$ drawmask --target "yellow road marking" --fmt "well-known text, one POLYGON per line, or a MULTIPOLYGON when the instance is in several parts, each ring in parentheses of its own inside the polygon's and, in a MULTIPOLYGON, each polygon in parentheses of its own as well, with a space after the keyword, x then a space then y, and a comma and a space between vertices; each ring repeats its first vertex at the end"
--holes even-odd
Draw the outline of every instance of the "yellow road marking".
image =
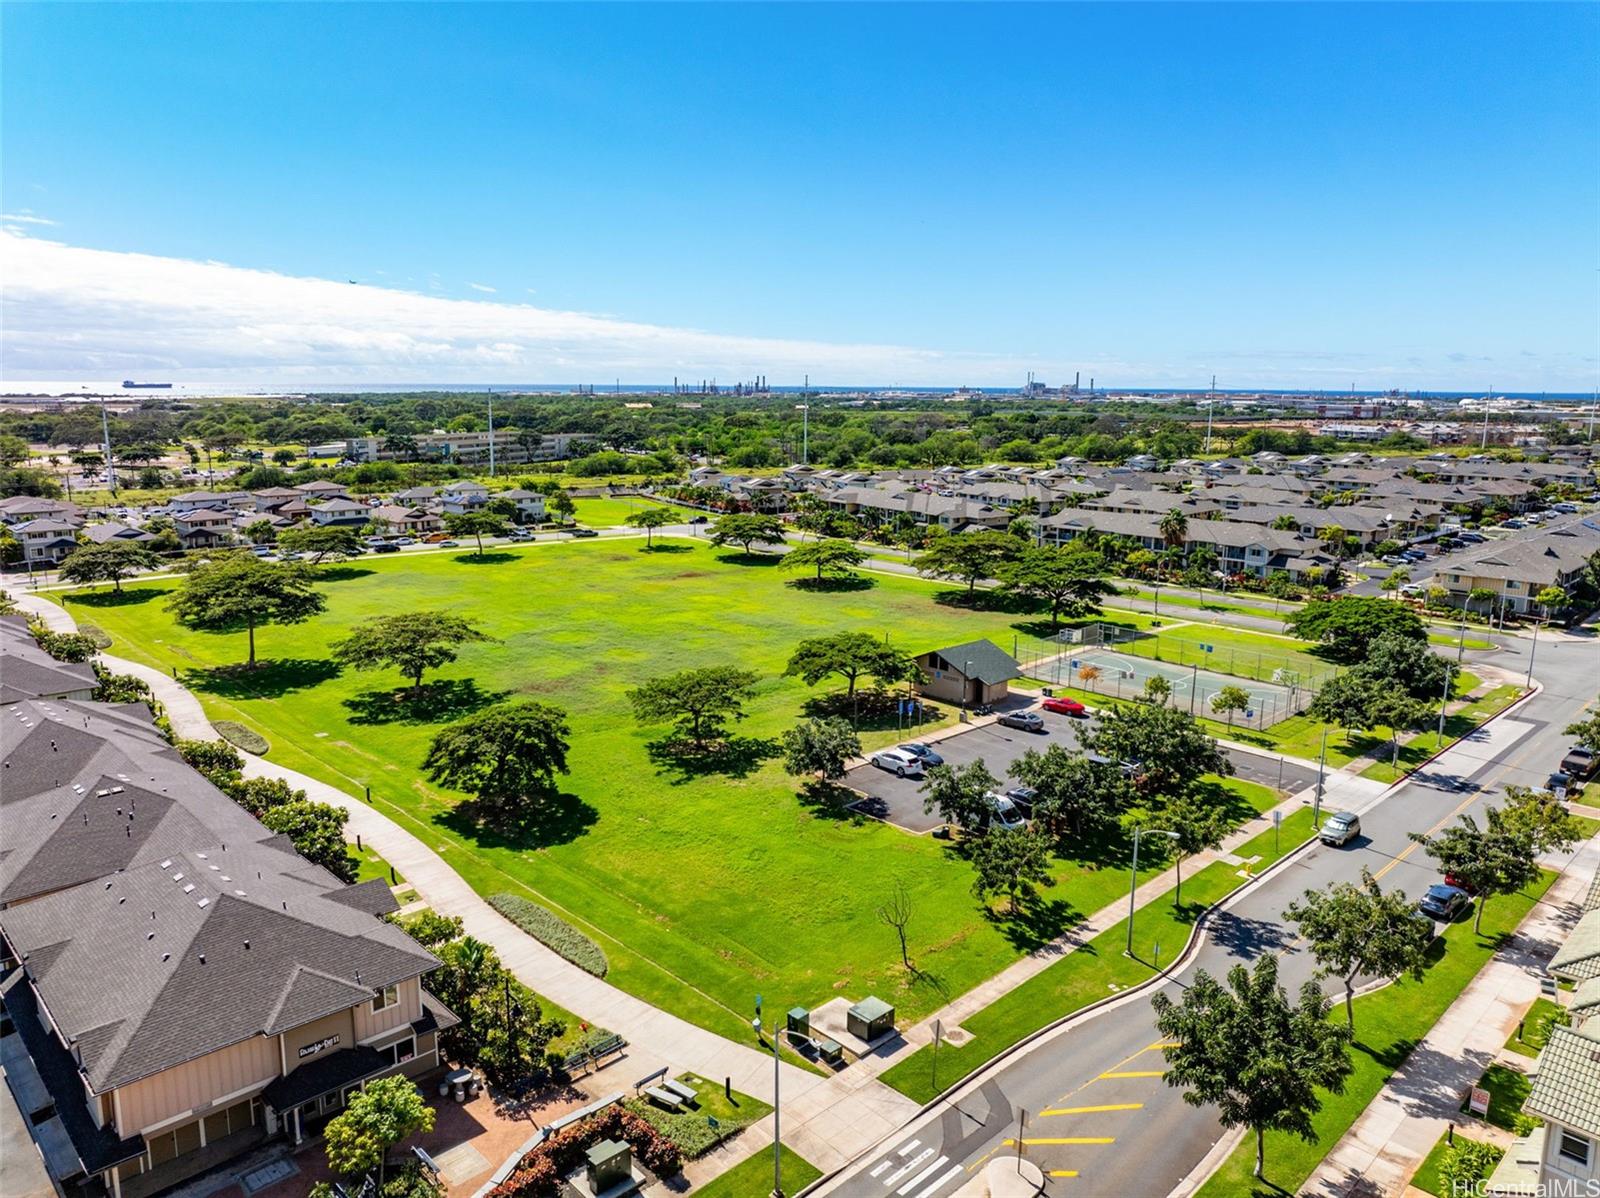
POLYGON ((1115 1104, 1046 1109, 1040 1112, 1040 1116, 1058 1116, 1080 1114, 1123 1111, 1142 1109, 1145 1104, 1136 1102, 1115 1104))
POLYGON ((1161 1049, 1180 1047, 1182 1042, 1168 1041, 1158 1041, 1146 1047, 1143 1051, 1149 1051, 1161 1049))
MULTIPOLYGON (((1043 1145, 1100 1145, 1111 1144, 1115 1142, 1115 1137, 1056 1137, 1054 1138, 1024 1138, 1022 1143, 1024 1147, 1043 1145)), ((1002 1142, 1002 1147, 1015 1147, 1016 1140, 1008 1138, 1002 1142)))
POLYGON ((1165 1070, 1144 1070, 1142 1071, 1110 1071, 1099 1074, 1099 1079, 1126 1079, 1137 1078, 1160 1077, 1164 1075, 1165 1070))
POLYGON ((1080 1175, 1077 1170, 1053 1170, 1048 1173, 1049 1177, 1064 1178, 1074 1178, 1080 1175))

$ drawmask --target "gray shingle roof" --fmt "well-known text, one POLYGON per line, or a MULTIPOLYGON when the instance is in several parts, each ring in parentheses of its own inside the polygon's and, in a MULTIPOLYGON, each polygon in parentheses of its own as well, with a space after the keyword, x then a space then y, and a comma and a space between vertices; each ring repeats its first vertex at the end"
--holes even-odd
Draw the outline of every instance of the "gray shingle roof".
POLYGON ((4 670, 0 672, 0 703, 14 703, 25 699, 62 697, 94 689, 98 681, 89 663, 69 663, 57 661, 39 647, 28 629, 25 616, 0 616, 0 656, 4 661, 4 670))
POLYGON ((1600 1039, 1582 1029, 1554 1027, 1538 1059, 1538 1072, 1523 1109, 1527 1112, 1595 1137, 1600 1137, 1600 1039))

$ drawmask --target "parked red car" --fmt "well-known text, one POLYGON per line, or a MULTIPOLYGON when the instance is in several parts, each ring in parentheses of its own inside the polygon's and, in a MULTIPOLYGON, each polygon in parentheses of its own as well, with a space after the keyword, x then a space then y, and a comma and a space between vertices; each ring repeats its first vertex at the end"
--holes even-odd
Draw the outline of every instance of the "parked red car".
POLYGON ((1088 711, 1084 704, 1076 700, 1065 697, 1053 696, 1043 700, 1042 708, 1047 711, 1077 717, 1087 717, 1088 711))

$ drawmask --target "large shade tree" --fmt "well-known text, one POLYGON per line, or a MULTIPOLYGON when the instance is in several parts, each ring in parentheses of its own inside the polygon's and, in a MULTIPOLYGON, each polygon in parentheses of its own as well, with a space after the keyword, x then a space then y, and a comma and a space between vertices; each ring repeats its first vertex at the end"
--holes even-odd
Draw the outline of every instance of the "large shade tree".
POLYGON ((504 536, 508 530, 508 520, 497 512, 478 510, 454 514, 449 514, 444 517, 446 529, 453 537, 470 536, 475 539, 477 556, 483 556, 483 536, 504 536))
POLYGON ((139 544, 113 540, 98 544, 91 543, 79 546, 62 561, 58 573, 60 580, 78 584, 89 584, 111 582, 116 592, 122 590, 122 581, 142 571, 157 568, 161 560, 158 555, 139 544))
POLYGON ((269 563, 245 553, 234 553, 204 563, 191 570, 182 587, 166 605, 182 625, 203 632, 248 632, 248 669, 256 667, 256 630, 260 626, 298 624, 323 611, 326 606, 325 596, 314 588, 315 574, 299 563, 269 563))
POLYGON ((358 670, 397 669, 412 682, 411 693, 414 698, 421 693, 423 674, 457 659, 457 646, 494 639, 481 633, 472 619, 441 611, 419 611, 373 617, 355 626, 348 636, 330 646, 334 660, 358 670))
POLYGON ((362 552, 362 542, 357 531, 351 527, 311 524, 301 524, 284 530, 278 534, 276 544, 281 552, 306 554, 314 566, 325 560, 343 560, 359 556, 362 552))
POLYGON ((847 684, 846 696, 853 696, 860 678, 867 676, 887 685, 917 677, 918 671, 912 656, 867 633, 845 632, 801 641, 787 663, 784 676, 798 676, 808 685, 814 685, 831 675, 841 677, 847 684))
POLYGON ((1079 619, 1099 612, 1099 600, 1116 589, 1107 579, 1105 559, 1101 553, 1073 541, 1063 546, 1031 546, 1000 568, 1000 580, 1007 592, 1046 603, 1050 613, 1052 629, 1058 628, 1062 619, 1079 619))
POLYGON ((979 581, 998 578, 1004 564, 1016 558, 1025 547, 1025 543, 1009 533, 986 531, 970 534, 945 535, 935 538, 915 561, 917 572, 925 576, 964 583, 970 599, 979 581))
POLYGON ((1231 969, 1224 984, 1202 969, 1177 1002, 1163 992, 1152 999, 1167 1065, 1166 1084, 1182 1088, 1184 1102, 1196 1107, 1215 1106, 1223 1128, 1243 1127, 1254 1133, 1256 1142, 1255 1177, 1265 1170, 1265 1132, 1282 1131, 1312 1143, 1317 1135, 1313 1120, 1323 1104, 1318 1088, 1340 1094, 1353 1068, 1348 1054, 1349 1028, 1327 1020, 1330 1003, 1316 982, 1306 981, 1293 1003, 1278 982, 1278 956, 1270 951, 1257 959, 1253 971, 1240 964, 1231 969))
POLYGON ((717 519, 710 529, 710 543, 715 546, 740 545, 747 556, 753 554, 755 545, 760 544, 782 545, 786 537, 783 522, 773 517, 752 513, 730 513, 717 519))
POLYGON ((1079 737, 1084 748, 1113 762, 1127 763, 1136 790, 1146 800, 1153 796, 1169 797, 1193 790, 1205 774, 1232 775, 1232 762, 1192 716, 1177 707, 1143 703, 1134 703, 1101 710, 1098 722, 1089 730, 1080 730, 1079 737))
POLYGON ((744 719, 744 704, 750 696, 757 680, 755 673, 727 666, 715 666, 692 669, 651 679, 628 692, 628 699, 640 723, 673 722, 680 733, 691 741, 696 748, 703 748, 724 730, 728 721, 744 719))
POLYGON ((563 709, 536 701, 523 700, 503 703, 479 710, 437 732, 422 766, 432 782, 472 794, 478 809, 493 817, 524 818, 537 812, 554 797, 556 774, 566 774, 570 731, 563 709))
POLYGON ((826 577, 848 577, 867 560, 867 554, 850 541, 840 538, 831 538, 795 547, 784 555, 779 568, 786 570, 814 570, 814 580, 820 582, 826 577))

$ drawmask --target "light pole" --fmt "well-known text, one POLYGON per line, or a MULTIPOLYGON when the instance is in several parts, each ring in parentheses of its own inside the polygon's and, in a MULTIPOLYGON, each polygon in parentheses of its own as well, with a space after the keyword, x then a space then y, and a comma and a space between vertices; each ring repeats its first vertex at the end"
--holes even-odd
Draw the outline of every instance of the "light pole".
POLYGON ((1178 834, 1170 830, 1152 829, 1145 830, 1136 826, 1134 829, 1130 883, 1128 926, 1125 955, 1133 958, 1135 898, 1138 883, 1137 876, 1139 843, 1142 832, 1148 831, 1152 834, 1162 835, 1174 841, 1180 840, 1178 834))
MULTIPOLYGON (((773 1025, 771 1041, 773 1050, 774 1075, 773 1104, 774 1130, 773 1141, 773 1186, 770 1198, 784 1198, 781 1182, 781 1132, 780 1121, 781 1109, 779 1088, 780 1084, 780 1047, 782 1036, 796 1034, 781 1026, 775 1017, 773 1025)), ((762 1024, 758 1003, 757 1014, 752 1021, 752 1027, 760 1040, 762 1033, 762 1024)))
POLYGON ((970 684, 970 670, 971 660, 964 661, 962 676, 962 704, 963 722, 965 722, 968 705, 967 700, 968 691, 970 684))
POLYGON ((1531 690, 1531 682, 1532 672, 1537 645, 1537 638, 1540 625, 1538 621, 1534 622, 1533 636, 1530 648, 1530 655, 1525 683, 1525 690, 1531 690))
POLYGON ((1322 733, 1319 752, 1318 775, 1314 794, 1313 815, 1313 822, 1314 828, 1320 820, 1320 810, 1323 797, 1325 772, 1326 743, 1328 731, 1325 727, 1322 733))
POLYGON ((1447 668, 1445 672, 1441 698, 1441 709, 1438 727, 1438 747, 1442 750, 1444 745, 1446 713, 1454 673, 1447 668))

